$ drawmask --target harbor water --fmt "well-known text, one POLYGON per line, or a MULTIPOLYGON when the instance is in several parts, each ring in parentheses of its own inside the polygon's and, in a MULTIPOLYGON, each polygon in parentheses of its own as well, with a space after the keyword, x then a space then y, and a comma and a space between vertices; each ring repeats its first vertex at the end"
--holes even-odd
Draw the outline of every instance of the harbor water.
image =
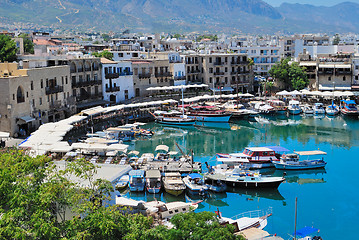
MULTIPOLYGON (((330 118, 326 116, 319 117, 313 116, 283 116, 281 117, 257 117, 252 121, 243 120, 228 124, 213 123, 195 127, 172 127, 151 123, 143 127, 156 131, 152 139, 139 139, 130 143, 129 150, 136 150, 142 153, 153 152, 157 145, 164 144, 169 146, 171 151, 179 151, 175 144, 175 141, 186 154, 192 149, 194 153, 194 160, 202 162, 203 170, 207 170, 204 163, 207 162, 211 165, 216 164, 215 153, 241 152, 246 146, 271 146, 280 145, 292 151, 322 150, 328 153, 323 159, 328 163, 325 169, 296 171, 286 171, 286 181, 279 186, 278 190, 256 190, 230 189, 224 194, 212 194, 202 202, 196 211, 209 211, 213 212, 219 209, 224 217, 231 217, 243 212, 272 207, 273 214, 268 220, 268 224, 265 230, 272 234, 276 234, 287 240, 294 231, 295 198, 298 197, 298 208, 297 229, 307 226, 318 228, 323 239, 358 239, 356 231, 356 221, 359 217, 359 197, 357 173, 359 157, 359 120, 339 116, 330 118)), ((163 193, 159 194, 137 193, 126 192, 122 194, 137 200, 151 201, 155 199, 167 202, 172 201, 199 201, 188 195, 176 197, 163 193)), ((283 176, 283 171, 269 169, 261 174, 283 176)))

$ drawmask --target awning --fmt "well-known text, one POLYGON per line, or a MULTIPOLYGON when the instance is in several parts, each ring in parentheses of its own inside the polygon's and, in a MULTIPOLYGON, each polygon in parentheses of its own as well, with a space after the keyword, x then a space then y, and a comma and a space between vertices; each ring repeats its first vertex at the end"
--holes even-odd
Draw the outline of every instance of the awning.
MULTIPOLYGON (((310 235, 315 232, 318 232, 318 229, 311 227, 304 227, 304 228, 297 230, 295 233, 296 236, 303 238, 309 235, 310 235)), ((294 233, 293 234, 294 236, 294 233)))
POLYGON ((266 147, 271 149, 276 152, 288 152, 291 151, 281 146, 266 146, 266 147))
POLYGON ((298 153, 296 154, 304 156, 317 155, 326 155, 327 153, 323 151, 317 150, 313 150, 315 151, 295 151, 295 153, 298 153))
POLYGON ((23 117, 19 117, 17 123, 18 124, 25 124, 30 122, 35 121, 35 118, 33 118, 29 116, 25 116, 23 117))
POLYGON ((231 92, 235 90, 234 89, 230 87, 224 87, 220 89, 216 88, 212 89, 214 88, 210 88, 211 91, 220 92, 220 91, 224 92, 229 91, 231 92))
POLYGON ((156 151, 160 151, 160 150, 168 152, 169 151, 169 147, 165 145, 158 145, 155 150, 156 151))

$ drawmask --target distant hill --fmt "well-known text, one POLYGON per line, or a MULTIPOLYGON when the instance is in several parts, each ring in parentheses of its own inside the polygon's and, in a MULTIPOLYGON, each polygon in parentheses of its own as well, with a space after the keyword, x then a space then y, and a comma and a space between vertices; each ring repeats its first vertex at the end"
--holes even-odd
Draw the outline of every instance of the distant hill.
POLYGON ((346 31, 359 32, 359 4, 350 2, 344 2, 331 7, 316 6, 305 4, 295 4, 283 3, 280 7, 276 8, 282 15, 285 19, 289 19, 296 22, 301 23, 309 29, 313 24, 328 25, 333 26, 333 30, 337 28, 339 32, 346 31))
POLYGON ((0 0, 0 22, 23 22, 58 28, 67 28, 83 30, 91 29, 121 31, 127 29, 138 32, 158 32, 163 31, 172 33, 197 31, 202 32, 252 33, 267 34, 278 32, 288 33, 303 32, 336 32, 359 31, 359 26, 355 26, 355 21, 350 20, 358 18, 358 4, 350 3, 339 4, 339 11, 335 12, 334 8, 322 8, 309 5, 293 4, 284 4, 277 8, 271 6, 261 0, 95 0, 0 0))

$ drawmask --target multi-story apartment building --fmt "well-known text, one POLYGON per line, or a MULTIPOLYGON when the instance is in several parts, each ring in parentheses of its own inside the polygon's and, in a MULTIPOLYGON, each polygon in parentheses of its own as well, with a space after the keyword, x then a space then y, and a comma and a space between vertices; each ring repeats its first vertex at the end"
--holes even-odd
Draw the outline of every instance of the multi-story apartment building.
POLYGON ((352 77, 352 90, 354 90, 358 91, 359 89, 359 54, 353 54, 352 59, 352 63, 353 67, 352 68, 353 72, 352 77))
POLYGON ((153 59, 139 60, 131 59, 133 71, 133 82, 135 94, 135 97, 145 96, 150 94, 152 92, 145 90, 150 87, 165 86, 169 86, 174 85, 174 81, 172 72, 170 72, 169 61, 167 60, 153 59))
POLYGON ((203 83, 203 80, 201 74, 200 62, 200 58, 198 54, 190 54, 184 56, 185 62, 186 75, 187 79, 187 83, 191 84, 202 83, 203 83))
POLYGON ((325 55, 321 55, 315 60, 311 59, 310 55, 308 53, 304 54, 299 54, 299 65, 305 67, 309 81, 309 88, 313 90, 319 90, 323 91, 328 90, 332 91, 335 90, 351 90, 352 86, 355 82, 355 78, 356 77, 352 78, 352 63, 351 56, 347 54, 325 55))
POLYGON ((103 93, 104 100, 114 103, 116 103, 127 100, 134 97, 133 73, 131 63, 130 61, 126 61, 116 62, 103 58, 101 59, 102 67, 102 85, 103 93))
POLYGON ((99 105, 104 104, 102 93, 102 86, 101 63, 100 58, 75 58, 67 60, 70 67, 70 76, 72 87, 72 96, 76 98, 77 111, 80 111, 84 109, 99 105))
POLYGON ((218 90, 230 92, 239 90, 237 91, 241 92, 252 91, 253 83, 253 73, 252 68, 249 64, 247 54, 228 54, 215 53, 211 54, 203 54, 199 55, 200 59, 201 66, 203 69, 202 77, 204 83, 209 85, 213 90, 218 90))
POLYGON ((18 63, 0 63, 0 131, 9 131, 11 136, 15 136, 27 134, 34 130, 43 123, 57 121, 69 116, 74 113, 76 108, 74 100, 71 95, 70 69, 68 65, 62 66, 43 67, 31 69, 18 69, 18 63))

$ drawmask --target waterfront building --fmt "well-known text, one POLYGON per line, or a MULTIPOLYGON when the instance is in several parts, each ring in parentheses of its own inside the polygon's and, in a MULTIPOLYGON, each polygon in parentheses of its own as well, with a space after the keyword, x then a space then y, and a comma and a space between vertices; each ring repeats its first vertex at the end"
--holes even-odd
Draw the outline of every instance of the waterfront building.
POLYGON ((127 100, 134 97, 133 73, 131 63, 130 61, 124 61, 118 62, 109 60, 105 58, 101 58, 102 70, 102 85, 103 93, 102 93, 104 100, 112 103, 116 103, 127 100))
POLYGON ((70 75, 72 90, 72 96, 75 97, 77 109, 77 113, 84 109, 96 106, 105 104, 106 103, 103 99, 102 92, 102 84, 101 63, 100 58, 94 58, 90 57, 86 58, 74 58, 67 60, 70 67, 70 75))
POLYGON ((352 90, 358 91, 359 89, 359 54, 357 53, 352 55, 352 63, 353 67, 352 68, 353 72, 352 77, 352 90))
POLYGON ((32 131, 36 129, 43 123, 58 121, 74 114, 76 109, 75 102, 71 94, 70 69, 68 65, 44 67, 29 69, 19 69, 18 63, 0 63, 0 131, 10 132, 11 136, 27 135, 32 131))

